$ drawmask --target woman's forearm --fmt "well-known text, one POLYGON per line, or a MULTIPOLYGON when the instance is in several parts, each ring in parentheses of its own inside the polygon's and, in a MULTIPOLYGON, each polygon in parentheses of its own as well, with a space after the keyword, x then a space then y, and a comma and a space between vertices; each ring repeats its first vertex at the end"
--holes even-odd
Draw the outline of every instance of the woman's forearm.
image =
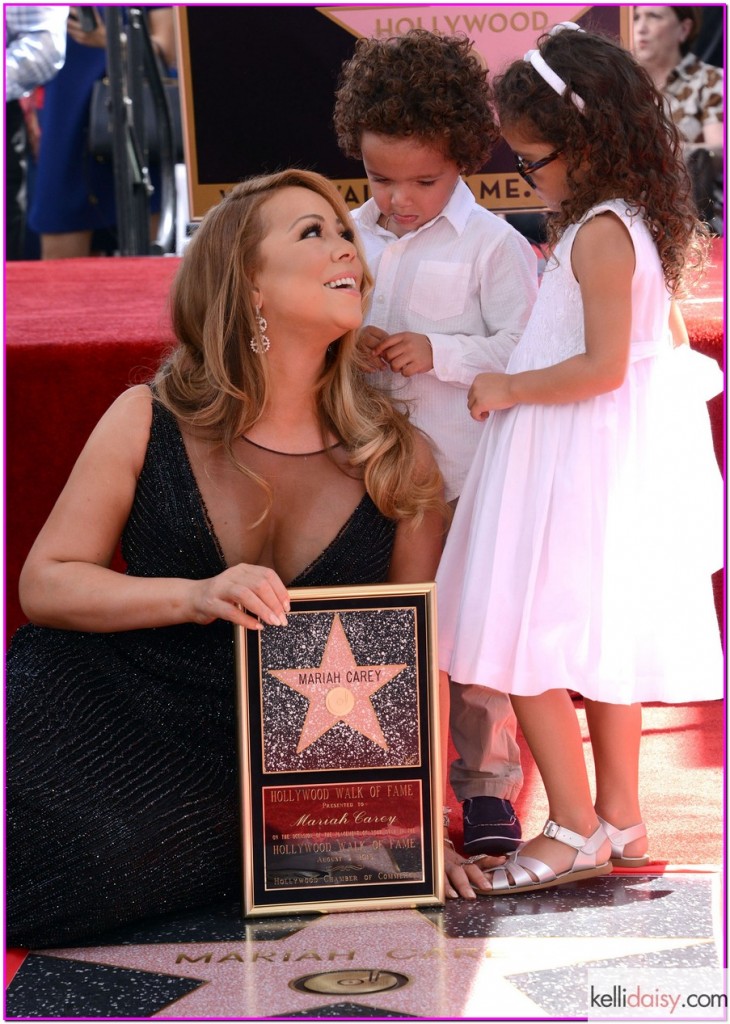
POLYGON ((50 562, 40 566, 27 566, 20 578, 20 598, 22 609, 32 622, 49 627, 96 632, 109 632, 172 625, 193 620, 192 590, 196 581, 172 578, 144 578, 129 576, 105 567, 84 562, 50 562))
POLYGON ((287 589, 275 570, 265 566, 238 562, 213 577, 197 580, 177 578, 149 578, 128 576, 93 562, 37 558, 32 553, 21 574, 20 589, 21 605, 31 621, 43 626, 95 632, 108 632, 173 625, 189 622, 205 625, 219 618, 250 629, 261 629, 263 624, 287 625, 286 615, 290 607, 287 589))

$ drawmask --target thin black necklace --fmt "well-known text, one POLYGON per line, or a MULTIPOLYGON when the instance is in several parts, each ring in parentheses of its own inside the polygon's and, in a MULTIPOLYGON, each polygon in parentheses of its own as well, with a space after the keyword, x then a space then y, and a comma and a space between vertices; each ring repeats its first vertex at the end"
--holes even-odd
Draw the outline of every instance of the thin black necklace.
POLYGON ((309 457, 325 453, 340 446, 342 442, 337 442, 328 447, 320 449, 316 451, 299 453, 284 452, 267 447, 257 443, 242 433, 240 437, 254 447, 272 454, 289 457, 309 457))

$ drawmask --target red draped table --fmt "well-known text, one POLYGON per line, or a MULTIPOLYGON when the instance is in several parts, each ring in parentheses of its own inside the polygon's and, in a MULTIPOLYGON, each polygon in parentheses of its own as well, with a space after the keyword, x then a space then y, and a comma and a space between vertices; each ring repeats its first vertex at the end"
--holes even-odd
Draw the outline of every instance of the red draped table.
POLYGON ((28 551, 53 506, 88 435, 111 402, 129 385, 149 380, 165 351, 174 344, 168 313, 168 292, 180 260, 174 257, 102 258, 7 263, 6 273, 6 638, 25 620, 17 599, 18 577, 28 551))

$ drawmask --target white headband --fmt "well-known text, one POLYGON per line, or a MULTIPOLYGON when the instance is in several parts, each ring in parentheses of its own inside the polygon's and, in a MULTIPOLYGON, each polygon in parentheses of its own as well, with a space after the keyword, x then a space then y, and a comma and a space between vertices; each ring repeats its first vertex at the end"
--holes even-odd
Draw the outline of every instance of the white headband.
MULTIPOLYGON (((531 49, 525 53, 524 60, 530 63, 538 73, 559 95, 563 95, 567 87, 567 83, 549 66, 537 49, 531 49)), ((562 22, 555 25, 550 31, 550 35, 563 30, 572 30, 580 32, 585 31, 573 22, 562 22)), ((585 102, 579 95, 573 92, 571 96, 572 101, 578 110, 582 113, 584 112, 585 102)))

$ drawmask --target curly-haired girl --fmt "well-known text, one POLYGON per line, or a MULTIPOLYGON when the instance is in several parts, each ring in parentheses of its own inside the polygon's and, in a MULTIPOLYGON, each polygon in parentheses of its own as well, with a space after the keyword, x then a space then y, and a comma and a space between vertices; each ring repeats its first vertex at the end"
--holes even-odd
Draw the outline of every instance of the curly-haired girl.
POLYGON ((709 361, 691 352, 674 296, 696 258, 698 230, 677 136, 647 75, 625 49, 568 23, 540 39, 538 48, 510 66, 494 87, 503 135, 516 154, 517 168, 553 212, 550 227, 556 245, 529 323, 505 373, 480 374, 468 392, 472 417, 488 421, 451 529, 438 575, 440 658, 455 680, 507 691, 546 785, 550 816, 543 832, 488 876, 489 894, 540 889, 650 861, 639 802, 638 772, 642 701, 681 702, 722 697, 723 664, 710 576, 722 561, 722 485, 713 450, 704 398, 694 374, 709 361), (583 694, 595 763, 595 805, 591 796, 580 729, 568 690, 583 694))
MULTIPOLYGON (((359 40, 353 58, 344 65, 333 116, 340 146, 348 155, 362 159, 373 197, 353 213, 376 281, 361 340, 371 350, 376 385, 410 400, 412 420, 432 438, 450 502, 457 500, 484 427, 468 417, 464 393, 478 372, 503 370, 527 322, 537 291, 536 259, 527 241, 502 219, 479 206, 460 174, 476 172, 486 161, 498 135, 485 68, 466 37, 442 36, 418 28, 400 37, 359 40)), ((512 804, 522 782, 514 716, 507 696, 461 685, 451 695, 451 734, 460 757, 451 767, 451 781, 457 798, 464 803, 464 852, 502 854, 516 848, 521 832, 512 804)), ((448 871, 453 894, 475 898, 454 851, 446 850, 455 867, 448 871)), ((482 883, 477 869, 467 869, 477 884, 482 883)))

